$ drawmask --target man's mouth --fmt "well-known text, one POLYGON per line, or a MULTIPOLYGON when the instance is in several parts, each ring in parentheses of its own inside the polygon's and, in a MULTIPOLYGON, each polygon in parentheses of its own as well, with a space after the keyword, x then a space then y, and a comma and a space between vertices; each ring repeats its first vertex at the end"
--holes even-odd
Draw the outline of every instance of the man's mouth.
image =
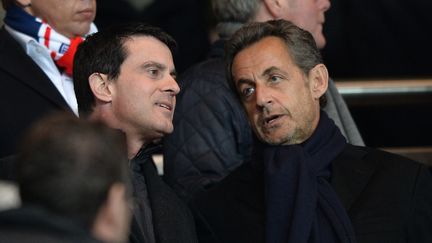
POLYGON ((93 9, 89 8, 90 9, 85 9, 78 12, 78 14, 87 18, 89 18, 93 17, 95 11, 93 9))
POLYGON ((278 120, 281 116, 282 118, 282 115, 273 115, 271 116, 265 117, 263 121, 264 126, 270 126, 277 121, 277 118, 278 120))
POLYGON ((172 105, 167 103, 156 103, 157 106, 164 108, 170 111, 172 111, 172 105))

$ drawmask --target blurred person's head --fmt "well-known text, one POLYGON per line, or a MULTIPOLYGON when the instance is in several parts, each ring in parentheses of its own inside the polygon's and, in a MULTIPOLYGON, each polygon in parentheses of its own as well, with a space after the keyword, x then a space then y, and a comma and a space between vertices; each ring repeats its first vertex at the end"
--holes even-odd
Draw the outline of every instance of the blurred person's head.
POLYGON ((320 101, 327 88, 328 82, 328 73, 312 35, 308 32, 285 20, 274 20, 266 22, 251 23, 244 26, 229 39, 226 45, 226 56, 227 72, 230 84, 238 95, 246 111, 253 129, 260 140, 273 145, 302 143, 310 137, 318 124, 320 111, 320 101))
POLYGON ((319 48, 325 47, 325 38, 323 34, 323 26, 325 19, 324 13, 330 8, 330 0, 212 0, 214 14, 219 23, 219 30, 224 35, 231 35, 239 26, 248 22, 261 22, 269 20, 283 19, 291 21, 296 25, 310 32, 313 36, 319 48))
POLYGON ((142 146, 173 132, 172 120, 176 102, 176 96, 180 89, 175 79, 176 75, 172 56, 172 52, 176 45, 175 41, 161 29, 144 24, 128 24, 111 27, 90 36, 79 46, 74 62, 74 85, 80 116, 95 119, 101 119, 111 127, 122 130, 127 135, 130 158, 134 156, 142 146))
POLYGON ((17 6, 21 8, 29 14, 35 17, 37 17, 48 23, 54 30, 63 35, 70 38, 77 36, 83 36, 89 32, 91 24, 95 18, 96 12, 96 0, 2 0, 3 8, 7 11, 12 6, 17 6))
POLYGON ((35 124, 27 134, 23 141, 17 163, 17 180, 23 205, 37 206, 55 214, 68 219, 88 230, 96 238, 108 242, 125 242, 129 233, 130 217, 129 201, 131 196, 129 178, 127 167, 127 157, 125 140, 123 134, 107 127, 101 123, 85 121, 68 114, 56 114, 43 119, 35 124))

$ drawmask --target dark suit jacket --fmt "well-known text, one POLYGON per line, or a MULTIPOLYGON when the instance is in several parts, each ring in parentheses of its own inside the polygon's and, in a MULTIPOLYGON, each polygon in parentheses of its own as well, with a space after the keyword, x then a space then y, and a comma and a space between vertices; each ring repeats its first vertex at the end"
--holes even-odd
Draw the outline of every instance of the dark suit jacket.
POLYGON ((16 40, 2 27, 0 30, 0 112, 1 116, 0 123, 0 158, 15 153, 15 147, 18 140, 22 134, 33 122, 49 112, 62 110, 71 111, 66 102, 46 75, 26 53, 16 40))
POLYGON ((157 173, 154 163, 146 163, 144 166, 144 175, 146 179, 148 194, 151 206, 154 231, 157 243, 193 243, 197 242, 195 229, 192 216, 186 205, 177 196, 167 184, 165 184, 157 173))
POLYGON ((197 238, 192 215, 184 202, 180 200, 172 189, 166 184, 162 180, 158 174, 154 162, 152 158, 152 154, 156 153, 160 150, 160 145, 152 144, 141 149, 134 158, 130 161, 132 181, 134 193, 134 199, 137 204, 133 211, 133 219, 131 227, 130 243, 146 243, 152 240, 152 236, 148 235, 151 230, 154 234, 154 239, 156 243, 169 243, 173 242, 180 243, 197 243, 197 238), (147 210, 151 210, 151 222, 147 212, 147 210))
MULTIPOLYGON (((339 196, 351 220, 357 239, 358 243, 400 243, 404 242, 421 243, 432 242, 432 178, 427 168, 419 164, 399 156, 373 149, 348 145, 340 155, 333 162, 332 185, 339 196)), ((198 195, 190 204, 196 216, 198 234, 201 242, 246 243, 265 242, 264 222, 265 216, 263 168, 249 163, 242 166, 213 189, 198 195)))

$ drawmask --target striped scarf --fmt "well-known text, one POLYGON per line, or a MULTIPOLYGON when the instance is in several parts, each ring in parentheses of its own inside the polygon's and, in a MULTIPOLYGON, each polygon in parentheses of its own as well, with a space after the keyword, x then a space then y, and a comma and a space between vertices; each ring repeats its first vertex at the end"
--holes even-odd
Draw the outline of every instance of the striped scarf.
MULTIPOLYGON (((51 57, 54 61, 59 69, 64 71, 68 76, 72 77, 73 63, 73 59, 78 46, 85 38, 78 36, 70 39, 58 33, 45 21, 39 18, 32 16, 17 6, 13 6, 8 9, 4 21, 8 26, 17 31, 27 35, 35 39, 38 43, 47 47, 50 52, 51 57)), ((96 27, 92 22, 89 34, 93 33, 97 31, 96 27)))

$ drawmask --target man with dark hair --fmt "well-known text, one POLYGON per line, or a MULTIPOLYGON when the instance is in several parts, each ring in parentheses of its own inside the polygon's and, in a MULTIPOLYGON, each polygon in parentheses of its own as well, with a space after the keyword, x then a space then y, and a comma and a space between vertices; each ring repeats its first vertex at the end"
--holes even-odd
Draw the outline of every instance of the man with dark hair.
MULTIPOLYGON (((175 131, 164 139, 164 178, 182 197, 187 197, 202 189, 209 188, 250 158, 253 139, 250 126, 240 104, 237 103, 234 93, 230 90, 226 77, 223 60, 224 56, 223 50, 226 39, 243 25, 249 22, 260 22, 273 19, 282 19, 289 20, 300 27, 311 32, 319 48, 323 48, 325 44, 325 38, 323 34, 324 13, 330 8, 330 0, 212 0, 213 10, 218 23, 217 29, 220 39, 214 44, 207 60, 193 67, 180 76, 179 83, 182 89, 178 97, 179 103, 174 116, 175 131)), ((343 99, 332 81, 330 81, 328 92, 321 98, 327 100, 327 104, 323 103, 323 108, 335 122, 348 142, 358 145, 364 144, 359 132, 343 99)))
POLYGON ((4 115, 0 122, 0 158, 14 154, 17 142, 27 128, 35 121, 52 112, 59 111, 67 111, 78 115, 77 104, 72 81, 72 66, 74 54, 77 46, 87 35, 96 31, 96 27, 93 23, 96 13, 96 0, 89 0, 85 1, 79 0, 49 0, 45 1, 23 0, 2 0, 3 7, 6 12, 3 25, 0 30, 0 103, 5 105, 0 106, 0 113, 4 115))
POLYGON ((257 139, 251 162, 245 163, 213 188, 196 196, 191 205, 196 212, 198 233, 203 242, 255 242, 278 243, 349 242, 370 243, 393 242, 432 242, 432 195, 432 178, 426 167, 409 159, 374 149, 348 144, 337 126, 320 107, 320 99, 327 90, 329 76, 312 35, 284 19, 267 22, 249 24, 240 29, 228 42, 226 48, 226 67, 230 83, 242 103, 257 139))
POLYGON ((17 162, 17 178, 22 204, 21 208, 8 210, 0 213, 0 241, 5 243, 24 242, 126 242, 129 230, 130 220, 130 212, 128 206, 131 199, 129 176, 127 168, 126 144, 122 134, 111 129, 100 123, 92 123, 80 120, 72 115, 58 114, 46 118, 35 124, 24 140, 17 162))
POLYGON ((80 116, 95 120, 100 120, 112 127, 125 133, 126 137, 134 190, 134 219, 132 225, 131 242, 157 242, 162 243, 177 242, 192 243, 196 241, 195 231, 192 218, 188 209, 169 187, 164 183, 158 175, 151 155, 160 148, 155 142, 173 131, 172 119, 179 87, 176 82, 176 76, 172 53, 175 43, 171 37, 158 28, 143 24, 127 24, 108 28, 89 37, 81 44, 75 56, 74 69, 74 84, 80 116))

